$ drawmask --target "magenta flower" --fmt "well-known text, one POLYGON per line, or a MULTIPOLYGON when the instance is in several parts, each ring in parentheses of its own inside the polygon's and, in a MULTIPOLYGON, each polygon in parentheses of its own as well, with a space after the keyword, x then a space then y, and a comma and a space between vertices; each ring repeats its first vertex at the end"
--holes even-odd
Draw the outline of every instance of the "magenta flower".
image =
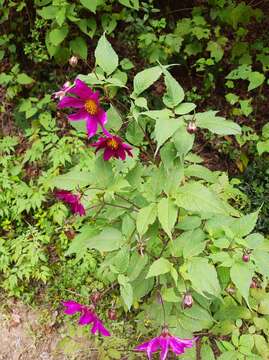
POLYGON ((123 141, 120 137, 111 135, 109 133, 109 136, 105 137, 100 137, 95 143, 91 144, 91 146, 96 147, 96 152, 102 149, 104 149, 104 154, 103 156, 104 160, 108 160, 112 157, 119 159, 125 160, 126 156, 126 154, 130 156, 133 156, 131 152, 132 148, 129 144, 123 143, 123 141))
POLYGON ((68 93, 76 96, 66 96, 62 98, 58 105, 59 109, 71 107, 78 109, 76 112, 68 116, 69 121, 74 121, 85 120, 86 122, 88 137, 92 137, 96 134, 99 124, 105 133, 104 125, 107 120, 106 112, 100 107, 99 100, 99 92, 94 92, 82 81, 76 78, 75 82, 75 86, 69 89, 68 93))
POLYGON ((70 81, 66 81, 68 82, 65 82, 61 89, 58 91, 53 93, 52 96, 54 99, 58 99, 60 100, 65 97, 66 94, 73 86, 70 81))
POLYGON ((79 312, 81 315, 79 321, 79 325, 87 325, 92 323, 93 327, 92 325, 91 333, 94 334, 97 332, 104 336, 111 336, 109 331, 105 328, 102 322, 98 317, 93 310, 94 310, 94 306, 90 307, 83 305, 71 300, 72 301, 67 301, 63 302, 63 304, 66 308, 64 312, 66 313, 64 314, 72 315, 79 312))
POLYGON ((160 360, 165 360, 167 356, 170 347, 171 351, 176 355, 184 354, 186 348, 190 348, 194 346, 194 341, 197 339, 181 339, 174 336, 170 335, 167 327, 164 327, 160 336, 157 337, 136 347, 135 350, 140 351, 144 351, 147 353, 148 359, 152 359, 152 353, 156 352, 161 350, 160 356, 160 360))
POLYGON ((83 205, 80 201, 80 195, 72 194, 71 192, 64 190, 59 190, 55 191, 55 197, 70 205, 71 209, 71 211, 75 214, 79 214, 80 216, 84 216, 86 213, 85 209, 83 205))

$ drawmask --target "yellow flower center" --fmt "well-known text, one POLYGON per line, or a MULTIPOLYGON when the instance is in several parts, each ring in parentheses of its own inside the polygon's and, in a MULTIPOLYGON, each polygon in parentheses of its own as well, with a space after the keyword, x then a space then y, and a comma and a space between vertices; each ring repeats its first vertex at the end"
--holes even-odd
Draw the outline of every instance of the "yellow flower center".
POLYGON ((87 112, 91 115, 96 115, 98 112, 98 106, 94 100, 90 99, 89 99, 85 101, 85 108, 87 112))
POLYGON ((115 150, 118 149, 119 145, 117 141, 113 138, 109 139, 107 142, 107 146, 115 150))

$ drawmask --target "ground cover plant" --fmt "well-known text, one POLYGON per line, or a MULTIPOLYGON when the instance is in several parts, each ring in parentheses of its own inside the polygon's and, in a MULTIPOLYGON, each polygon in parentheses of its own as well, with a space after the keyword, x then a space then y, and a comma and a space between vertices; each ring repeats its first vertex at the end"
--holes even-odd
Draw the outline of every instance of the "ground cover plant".
POLYGON ((68 359, 97 355, 101 359, 179 358, 186 359, 267 359, 269 355, 268 338, 268 271, 269 255, 267 218, 268 174, 268 130, 266 112, 268 37, 264 28, 267 10, 264 4, 224 1, 200 2, 180 7, 172 2, 100 1, 62 2, 58 1, 12 2, 2 5, 4 34, 1 38, 2 75, 1 114, 2 122, 0 196, 1 207, 0 258, 0 275, 3 294, 35 305, 48 304, 59 313, 56 323, 65 322, 69 324, 59 346, 68 359), (88 336, 91 346, 80 352, 79 343, 72 340, 76 334, 88 336))

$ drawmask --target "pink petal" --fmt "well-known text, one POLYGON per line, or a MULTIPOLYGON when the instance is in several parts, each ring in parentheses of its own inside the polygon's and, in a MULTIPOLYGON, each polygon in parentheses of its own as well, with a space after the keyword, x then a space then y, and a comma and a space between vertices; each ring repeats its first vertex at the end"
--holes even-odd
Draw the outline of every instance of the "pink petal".
POLYGON ((118 154, 121 159, 124 160, 126 159, 126 155, 124 150, 121 146, 118 150, 118 154))
POLYGON ((80 318, 79 321, 79 325, 86 325, 94 321, 94 317, 93 312, 92 314, 89 310, 85 310, 83 314, 80 318))
POLYGON ((76 79, 75 82, 75 86, 69 90, 69 93, 71 93, 75 95, 84 100, 86 100, 92 97, 93 95, 93 91, 82 81, 78 79, 76 79))
POLYGON ((142 351, 146 351, 148 347, 150 341, 146 342, 145 342, 141 344, 136 346, 135 349, 135 350, 142 351))
POLYGON ((169 349, 169 337, 164 337, 160 336, 159 341, 160 346, 162 350, 161 352, 160 359, 161 360, 165 360, 167 356, 169 349))
POLYGON ((88 113, 87 115, 87 122, 86 124, 88 136, 90 138, 96 134, 98 126, 98 124, 96 120, 96 117, 91 117, 88 113))
POLYGON ((74 301, 66 301, 61 303, 66 307, 68 308, 64 310, 65 314, 72 315, 76 313, 81 311, 82 307, 82 305, 74 301))
POLYGON ((88 115, 87 111, 83 108, 84 109, 81 109, 75 113, 68 116, 68 118, 70 121, 74 121, 87 120, 88 116, 88 115))
POLYGON ((79 99, 73 97, 65 96, 60 101, 57 107, 60 109, 68 107, 79 108, 84 108, 85 102, 83 100, 79 99))
POLYGON ((104 327, 101 321, 97 317, 94 322, 94 324, 91 330, 92 334, 96 334, 97 330, 101 335, 106 336, 111 336, 110 332, 104 327))
MULTIPOLYGON (((99 108, 99 111, 97 115, 97 118, 100 125, 104 126, 104 125, 107 121, 107 115, 105 111, 101 108, 99 108)), ((110 136, 110 133, 109 134, 110 136)))
POLYGON ((99 104, 99 99, 100 95, 99 91, 95 91, 95 93, 94 91, 90 97, 90 99, 94 100, 98 106, 99 104))
POLYGON ((147 349, 147 354, 149 359, 153 358, 152 357, 152 353, 157 351, 159 348, 159 337, 155 338, 153 338, 149 343, 147 349))
POLYGON ((107 161, 112 157, 114 156, 114 151, 112 149, 108 148, 106 148, 104 152, 103 158, 106 162, 107 161))
POLYGON ((184 345, 182 344, 177 343, 172 337, 170 340, 170 345, 173 352, 177 355, 179 355, 185 352, 184 345))

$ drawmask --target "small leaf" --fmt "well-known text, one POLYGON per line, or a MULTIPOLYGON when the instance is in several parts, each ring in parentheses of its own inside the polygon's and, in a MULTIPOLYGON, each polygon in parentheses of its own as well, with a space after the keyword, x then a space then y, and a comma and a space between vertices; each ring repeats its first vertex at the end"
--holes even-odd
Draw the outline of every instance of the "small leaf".
POLYGON ((172 234, 171 232, 175 224, 177 217, 177 209, 175 205, 171 199, 167 198, 163 198, 158 204, 158 217, 162 227, 169 237, 172 238, 172 234))
POLYGON ((183 103, 182 103, 175 108, 174 111, 176 115, 182 115, 187 114, 193 111, 196 107, 197 106, 193 103, 187 102, 183 103))
POLYGON ((102 36, 99 40, 95 51, 96 64, 97 64, 109 75, 114 72, 118 65, 118 56, 106 38, 106 37, 107 36, 103 35, 102 36))
POLYGON ((151 86, 154 82, 158 80, 162 73, 162 71, 160 67, 156 66, 142 71, 137 74, 134 78, 134 95, 137 96, 151 86))
POLYGON ((137 230, 140 236, 141 236, 147 232, 149 225, 153 224, 157 216, 157 209, 156 204, 153 204, 153 203, 139 210, 136 221, 137 226, 137 230))
POLYGON ((196 123, 198 127, 207 129, 212 132, 219 135, 237 135, 241 133, 241 129, 239 125, 233 122, 234 121, 227 120, 224 118, 216 115, 217 112, 211 110, 206 112, 200 113, 195 114, 196 123))
POLYGON ((184 97, 184 90, 176 80, 168 71, 164 69, 163 71, 164 73, 164 78, 166 86, 167 91, 165 95, 163 97, 163 101, 166 106, 170 108, 173 108, 183 101, 184 97))
POLYGON ((64 27, 54 29, 50 31, 49 35, 49 39, 51 43, 55 46, 57 46, 61 43, 62 43, 65 38, 67 35, 69 30, 67 26, 62 26, 64 27))
POLYGON ((170 272, 172 267, 173 267, 171 263, 166 259, 162 258, 161 258, 157 260, 153 262, 153 263, 150 267, 149 271, 146 277, 146 279, 163 274, 170 272))
POLYGON ((251 72, 248 78, 249 82, 248 89, 248 91, 250 91, 262 85, 265 80, 265 78, 264 74, 260 73, 261 72, 253 71, 255 72, 251 72))
POLYGON ((180 121, 177 119, 166 117, 162 117, 164 118, 158 119, 156 121, 155 130, 154 132, 157 143, 157 148, 155 153, 157 153, 159 149, 176 131, 180 126, 180 121))
POLYGON ((248 302, 249 290, 253 275, 253 270, 248 267, 248 264, 242 263, 235 263, 232 267, 230 271, 230 273, 231 279, 247 303, 248 305, 248 302))
POLYGON ((102 5, 104 2, 104 0, 80 0, 81 4, 86 8, 92 12, 95 13, 96 11, 97 6, 102 5))
POLYGON ((243 237, 249 234, 255 227, 258 219, 259 211, 258 209, 258 211, 245 215, 238 219, 235 219, 233 223, 230 224, 230 229, 234 234, 234 235, 239 237, 243 237))
POLYGON ((86 41, 81 37, 76 37, 74 40, 70 41, 70 47, 72 51, 75 55, 77 55, 82 59, 86 60, 88 52, 87 45, 86 41))
POLYGON ((35 80, 33 79, 26 74, 25 73, 21 73, 19 74, 18 74, 17 78, 17 82, 22 85, 25 85, 30 84, 35 80))

